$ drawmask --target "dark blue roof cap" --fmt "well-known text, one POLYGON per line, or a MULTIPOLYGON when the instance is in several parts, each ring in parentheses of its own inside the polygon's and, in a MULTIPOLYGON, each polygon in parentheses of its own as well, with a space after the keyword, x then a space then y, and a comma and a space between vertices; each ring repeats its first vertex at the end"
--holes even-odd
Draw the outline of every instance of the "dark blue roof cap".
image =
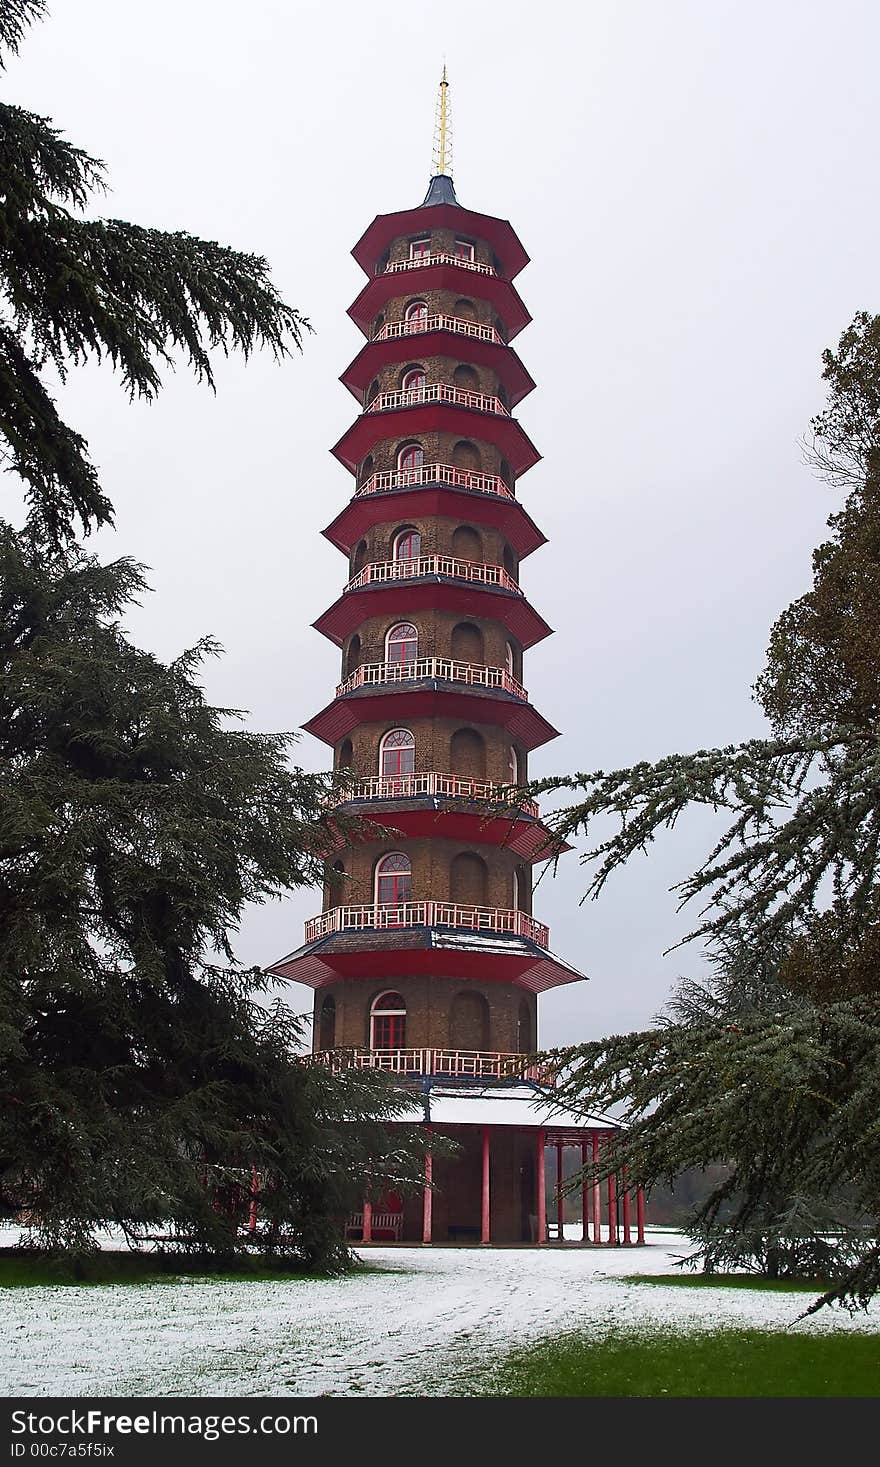
POLYGON ((437 175, 431 178, 427 192, 421 207, 443 204, 458 205, 452 178, 447 175, 437 175))

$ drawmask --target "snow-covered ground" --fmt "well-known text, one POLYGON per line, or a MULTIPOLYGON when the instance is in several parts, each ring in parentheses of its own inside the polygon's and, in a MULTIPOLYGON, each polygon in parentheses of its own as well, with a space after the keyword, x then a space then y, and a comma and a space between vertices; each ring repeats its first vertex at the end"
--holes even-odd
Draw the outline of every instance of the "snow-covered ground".
POLYGON ((371 1248, 362 1254, 375 1271, 333 1281, 227 1282, 168 1279, 152 1284, 25 1287, 0 1291, 0 1395, 163 1396, 469 1395, 474 1369, 508 1349, 563 1329, 580 1328, 601 1336, 611 1330, 708 1329, 726 1325, 815 1332, 833 1330, 880 1331, 880 1308, 856 1317, 828 1310, 803 1322, 796 1319, 810 1296, 747 1290, 693 1289, 627 1283, 626 1274, 669 1272, 690 1246, 680 1235, 657 1232, 646 1249, 371 1248))

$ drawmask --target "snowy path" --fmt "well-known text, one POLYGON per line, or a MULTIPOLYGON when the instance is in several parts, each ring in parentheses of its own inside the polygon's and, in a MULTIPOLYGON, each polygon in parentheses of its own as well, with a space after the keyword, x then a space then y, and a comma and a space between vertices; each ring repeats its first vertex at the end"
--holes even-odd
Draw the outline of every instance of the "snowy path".
POLYGON ((466 1394, 473 1367, 505 1349, 561 1328, 580 1327, 603 1334, 610 1329, 701 1328, 753 1325, 802 1331, 880 1330, 880 1307, 866 1317, 826 1311, 806 1322, 794 1322, 810 1296, 746 1291, 669 1288, 625 1283, 626 1273, 667 1273, 689 1245, 675 1234, 664 1234, 644 1250, 529 1249, 365 1249, 370 1264, 384 1271, 334 1281, 251 1283, 180 1280, 102 1287, 52 1286, 0 1290, 0 1393, 8 1395, 206 1396, 429 1395, 466 1394))

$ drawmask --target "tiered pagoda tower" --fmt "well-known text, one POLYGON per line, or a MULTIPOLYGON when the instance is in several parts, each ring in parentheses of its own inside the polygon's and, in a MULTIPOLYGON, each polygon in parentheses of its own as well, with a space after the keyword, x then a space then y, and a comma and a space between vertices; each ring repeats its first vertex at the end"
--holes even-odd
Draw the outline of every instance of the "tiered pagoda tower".
MULTIPOLYGON (((523 655, 552 630, 521 589, 520 566, 546 540, 517 497, 518 481, 540 457, 512 411, 535 385, 511 343, 531 318, 513 282, 529 259, 509 222, 461 207, 448 168, 444 77, 439 156, 422 205, 375 218, 352 251, 368 279, 349 312, 366 342, 340 379, 356 398, 360 414, 332 451, 354 478, 354 496, 323 533, 349 560, 345 589, 314 625, 341 650, 341 677, 332 700, 304 726, 333 749, 336 768, 351 770, 349 806, 396 833, 392 839, 364 841, 338 852, 321 915, 307 923, 304 944, 269 971, 315 986, 314 1051, 331 1061, 376 1066, 409 1078, 420 1093, 416 1116, 454 1135, 463 1149, 455 1162, 437 1163, 424 1199, 391 1199, 353 1220, 354 1236, 422 1240, 543 1241, 546 1236, 543 1155, 546 1142, 590 1148, 614 1130, 612 1121, 543 1114, 547 1094, 521 1059, 537 1048, 537 993, 583 976, 551 953, 547 928, 532 915, 533 866, 552 852, 536 805, 522 795, 530 754, 558 732, 533 705, 523 683, 523 655)), ((588 1201, 598 1242, 598 1194, 588 1201)))

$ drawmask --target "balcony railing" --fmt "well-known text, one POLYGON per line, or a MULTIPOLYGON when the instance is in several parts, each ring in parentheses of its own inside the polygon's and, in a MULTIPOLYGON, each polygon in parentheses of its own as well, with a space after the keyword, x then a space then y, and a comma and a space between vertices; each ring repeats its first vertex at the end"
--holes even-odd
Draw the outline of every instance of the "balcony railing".
POLYGON ((327 935, 348 930, 396 930, 418 926, 459 928, 475 932, 509 934, 526 937, 545 949, 549 944, 549 928, 524 912, 514 909, 499 909, 460 903, 427 901, 419 902, 342 906, 329 909, 305 923, 305 939, 307 943, 327 935))
POLYGON ((509 411, 499 397, 461 388, 445 383, 426 383, 420 387, 380 393, 367 405, 366 412, 373 413, 438 402, 449 403, 475 410, 510 417, 509 411))
POLYGON ((538 818, 540 813, 537 802, 524 795, 516 786, 498 784, 436 771, 415 771, 405 774, 377 776, 355 782, 343 793, 345 801, 370 801, 435 797, 486 802, 538 818))
POLYGON ((435 679, 467 684, 471 686, 502 690, 523 701, 528 701, 528 692, 505 668, 459 661, 447 658, 425 657, 403 662, 364 663, 336 687, 336 696, 340 697, 360 687, 435 679))
POLYGON ((439 484, 444 484, 484 493, 489 493, 511 500, 515 497, 513 491, 500 476, 462 469, 450 464, 423 464, 413 468, 380 471, 374 474, 355 491, 358 496, 397 489, 439 484))
POLYGON ((431 254, 415 256, 389 263, 382 273, 399 273, 418 268, 439 265, 452 265, 487 276, 497 277, 497 272, 493 267, 471 259, 465 259, 447 252, 439 252, 431 254))
POLYGON ((526 1055, 498 1052, 472 1051, 440 1048, 372 1049, 321 1050, 310 1056, 311 1061, 338 1071, 346 1068, 373 1069, 399 1075, 497 1079, 525 1079, 544 1084, 552 1083, 547 1072, 532 1064, 526 1064, 526 1055))
POLYGON ((346 593, 369 585, 435 576, 441 576, 500 588, 522 596, 521 588, 503 566, 458 559, 452 556, 436 555, 370 563, 348 582, 345 588, 346 593))
POLYGON ((496 344, 505 345, 504 340, 494 327, 473 320, 442 314, 415 317, 399 322, 387 322, 380 329, 374 339, 379 341, 412 336, 440 330, 444 330, 496 344))

